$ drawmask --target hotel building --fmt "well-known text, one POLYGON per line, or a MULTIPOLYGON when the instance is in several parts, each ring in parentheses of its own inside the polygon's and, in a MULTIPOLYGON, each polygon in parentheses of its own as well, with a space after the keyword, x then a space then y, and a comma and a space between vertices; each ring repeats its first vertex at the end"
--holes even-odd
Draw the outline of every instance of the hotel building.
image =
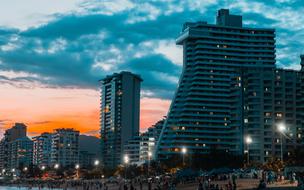
POLYGON ((289 140, 284 138, 285 153, 297 145, 301 136, 301 122, 298 118, 300 114, 296 107, 301 95, 301 79, 299 71, 277 69, 275 65, 276 60, 275 49, 275 30, 266 28, 250 28, 242 25, 242 16, 230 14, 228 9, 220 9, 216 18, 216 24, 209 24, 205 22, 185 23, 176 43, 183 46, 183 69, 175 95, 170 106, 166 121, 162 130, 157 148, 157 158, 164 159, 180 154, 183 147, 187 148, 187 154, 203 154, 209 153, 210 149, 215 149, 241 155, 246 149, 244 137, 249 136, 253 139, 249 150, 250 160, 263 163, 273 156, 280 157, 280 134, 277 129, 278 123, 284 123, 287 128, 286 134, 290 136, 289 140))

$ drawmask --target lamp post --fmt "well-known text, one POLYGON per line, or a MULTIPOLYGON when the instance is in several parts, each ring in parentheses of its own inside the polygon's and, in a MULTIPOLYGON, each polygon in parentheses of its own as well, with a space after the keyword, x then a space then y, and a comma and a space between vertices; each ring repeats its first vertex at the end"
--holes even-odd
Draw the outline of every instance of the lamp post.
POLYGON ((247 146, 247 162, 248 166, 250 162, 249 147, 249 146, 252 142, 252 138, 249 136, 248 135, 245 139, 245 142, 247 146))
POLYGON ((148 152, 148 176, 149 176, 150 162, 151 162, 152 152, 148 152))
MULTIPOLYGON (((99 160, 95 160, 94 163, 95 168, 96 166, 96 172, 98 172, 98 167, 100 163, 100 161, 99 160)), ((95 178, 95 177, 94 176, 94 178, 95 178)))
POLYGON ((125 178, 126 180, 127 170, 127 166, 129 162, 129 158, 128 155, 126 155, 124 156, 125 170, 125 178))
POLYGON ((80 165, 78 164, 75 165, 76 173, 76 177, 78 180, 79 176, 79 171, 80 165))
POLYGON ((188 148, 184 147, 180 150, 182 151, 183 159, 183 166, 185 166, 185 154, 187 153, 187 149, 188 148))
POLYGON ((281 124, 278 124, 277 128, 280 133, 281 138, 280 142, 281 140, 280 144, 281 142, 281 160, 283 163, 283 137, 285 130, 286 132, 286 127, 283 123, 279 123, 281 124))
POLYGON ((6 170, 5 169, 2 169, 2 174, 4 177, 6 170))

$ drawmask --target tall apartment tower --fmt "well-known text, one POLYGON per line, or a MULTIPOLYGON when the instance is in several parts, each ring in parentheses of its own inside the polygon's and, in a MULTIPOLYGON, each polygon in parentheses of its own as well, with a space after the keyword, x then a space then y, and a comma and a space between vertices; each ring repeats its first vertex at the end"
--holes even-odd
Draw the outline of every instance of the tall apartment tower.
POLYGON ((142 81, 141 77, 132 73, 124 71, 120 73, 116 73, 101 80, 101 101, 100 114, 101 136, 102 158, 105 167, 113 168, 122 163, 123 151, 124 144, 134 136, 139 135, 139 125, 140 103, 140 85, 142 81))
POLYGON ((78 165, 79 161, 79 131, 75 131, 74 129, 70 128, 62 128, 60 129, 56 129, 52 135, 51 159, 51 165, 55 166, 53 165, 59 164, 60 167, 70 167, 74 168, 77 163, 78 165))
POLYGON ((157 157, 164 160, 172 155, 180 155, 183 146, 187 148, 189 154, 205 154, 212 149, 216 149, 237 154, 242 154, 244 150, 244 136, 250 135, 254 140, 250 148, 250 154, 254 160, 261 161, 265 159, 262 153, 266 152, 263 141, 268 140, 272 141, 273 134, 264 131, 269 129, 264 119, 264 114, 273 104, 273 87, 275 64, 275 29, 249 28, 242 26, 242 16, 229 14, 229 10, 221 9, 217 13, 216 24, 209 24, 205 22, 185 23, 176 43, 183 46, 183 69, 175 95, 170 106, 166 121, 162 130, 157 148, 157 157), (270 89, 265 95, 263 89, 270 89))
POLYGON ((10 167, 11 159, 10 155, 11 153, 11 148, 12 142, 20 138, 22 138, 26 137, 27 130, 27 126, 22 123, 15 123, 15 124, 12 128, 8 129, 5 131, 3 139, 0 142, 0 169, 5 169, 10 167))
POLYGON ((33 156, 33 144, 32 140, 27 137, 22 137, 24 138, 19 138, 9 143, 9 165, 8 169, 23 169, 23 167, 28 167, 32 164, 33 156))
POLYGON ((39 136, 36 136, 32 138, 33 142, 33 164, 40 167, 45 166, 50 166, 51 164, 51 156, 52 138, 52 134, 50 133, 43 133, 39 136))

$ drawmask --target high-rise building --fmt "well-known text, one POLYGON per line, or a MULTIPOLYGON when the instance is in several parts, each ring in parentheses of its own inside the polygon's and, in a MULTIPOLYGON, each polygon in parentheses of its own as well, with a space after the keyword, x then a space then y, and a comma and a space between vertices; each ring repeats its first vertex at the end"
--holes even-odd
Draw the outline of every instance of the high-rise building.
POLYGON ((21 123, 15 123, 15 125, 11 128, 6 130, 4 135, 4 139, 5 138, 9 141, 13 141, 19 138, 21 138, 26 137, 27 133, 27 126, 25 124, 21 123))
POLYGON ((10 142, 9 145, 9 169, 21 169, 21 171, 24 167, 28 167, 32 164, 33 158, 33 144, 32 140, 27 137, 21 137, 23 138, 14 139, 16 140, 10 142))
POLYGON ((52 134, 50 133, 43 133, 39 136, 37 136, 32 138, 33 142, 33 164, 40 167, 45 166, 50 166, 51 164, 51 156, 52 138, 52 134))
POLYGON ((154 159, 155 147, 162 129, 165 119, 162 119, 147 129, 147 131, 139 135, 134 137, 126 143, 125 142, 124 149, 124 156, 128 156, 129 164, 133 164, 140 165, 147 162, 152 159, 154 159))
MULTIPOLYGON (((182 74, 165 123, 161 135, 157 148, 157 156, 161 159, 165 159, 171 156, 180 154, 183 147, 187 148, 189 154, 207 154, 212 148, 236 154, 243 154, 244 149, 244 136, 250 136, 253 140, 249 151, 251 161, 265 162, 272 156, 278 156, 278 151, 277 139, 279 134, 276 129, 278 122, 285 122, 291 125, 296 124, 296 109, 291 107, 297 103, 297 90, 299 84, 297 71, 288 71, 275 68, 275 29, 252 28, 244 27, 242 23, 242 17, 237 15, 231 15, 227 9, 220 9, 217 16, 217 24, 209 24, 205 22, 185 23, 182 32, 175 42, 183 47, 184 61, 182 74), (275 117, 280 116, 279 107, 275 102, 283 101, 286 106, 282 111, 282 120, 275 117), (281 72, 285 81, 283 86, 275 86, 281 72), (276 96, 281 91, 285 91, 281 98, 276 96)), ((293 125, 290 133, 296 136, 297 126, 293 125)))
POLYGON ((60 167, 75 167, 75 165, 79 163, 79 131, 69 128, 63 128, 61 129, 56 129, 52 135, 51 157, 51 165, 55 166, 53 165, 59 164, 60 167))
POLYGON ((106 167, 113 168, 122 163, 123 149, 124 144, 134 136, 138 136, 139 130, 140 97, 140 86, 142 79, 137 75, 127 72, 122 72, 120 73, 116 73, 101 80, 101 101, 100 114, 101 136, 102 157, 103 163, 106 167))
POLYGON ((27 126, 22 123, 15 123, 15 124, 12 128, 8 129, 5 131, 3 139, 0 142, 0 169, 6 169, 10 168, 11 164, 10 165, 11 159, 10 155, 11 151, 11 142, 16 141, 14 140, 26 137, 27 126))

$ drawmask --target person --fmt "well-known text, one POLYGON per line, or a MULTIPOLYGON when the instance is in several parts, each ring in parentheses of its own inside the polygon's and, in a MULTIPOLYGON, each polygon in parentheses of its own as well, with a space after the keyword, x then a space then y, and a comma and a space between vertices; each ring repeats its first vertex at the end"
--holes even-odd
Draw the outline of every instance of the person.
POLYGON ((150 180, 149 179, 148 186, 148 190, 152 190, 152 185, 150 180))
POLYGON ((201 180, 199 183, 198 190, 203 190, 203 183, 202 185, 201 180))
POLYGON ((257 189, 260 190, 266 189, 266 184, 264 180, 262 178, 262 181, 261 179, 257 189))
POLYGON ((236 184, 236 175, 234 173, 232 176, 233 188, 233 190, 236 190, 237 185, 236 184))
POLYGON ((125 182, 124 189, 124 190, 128 190, 128 187, 126 183, 125 182))

